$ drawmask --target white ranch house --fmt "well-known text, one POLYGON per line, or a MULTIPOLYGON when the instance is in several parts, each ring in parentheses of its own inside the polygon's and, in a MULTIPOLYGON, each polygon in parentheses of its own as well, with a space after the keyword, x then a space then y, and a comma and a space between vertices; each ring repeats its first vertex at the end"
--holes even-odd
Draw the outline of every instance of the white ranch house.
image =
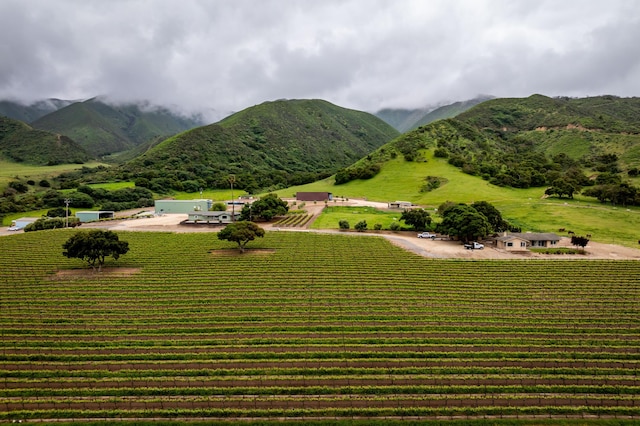
POLYGON ((554 233, 510 233, 497 238, 496 239, 497 248, 509 251, 525 251, 532 247, 545 248, 556 247, 561 238, 554 233))

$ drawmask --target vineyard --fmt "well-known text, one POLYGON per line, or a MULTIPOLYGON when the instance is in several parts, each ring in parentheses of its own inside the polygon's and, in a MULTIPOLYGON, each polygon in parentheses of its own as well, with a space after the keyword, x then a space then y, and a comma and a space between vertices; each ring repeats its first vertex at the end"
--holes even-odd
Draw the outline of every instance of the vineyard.
POLYGON ((297 227, 302 228, 306 227, 307 223, 313 218, 313 214, 301 213, 297 213, 295 214, 289 214, 278 220, 274 222, 273 226, 278 227, 297 227))
POLYGON ((274 231, 251 243, 243 255, 213 234, 120 233, 120 238, 129 242, 131 251, 100 274, 77 272, 84 267, 80 260, 63 258, 61 244, 75 231, 59 230, 23 234, 0 238, 0 422, 17 420, 162 419, 289 419, 298 421, 332 419, 493 419, 530 420, 579 419, 583 422, 616 419, 639 421, 640 409, 640 261, 490 261, 432 260, 408 253, 381 238, 274 231))

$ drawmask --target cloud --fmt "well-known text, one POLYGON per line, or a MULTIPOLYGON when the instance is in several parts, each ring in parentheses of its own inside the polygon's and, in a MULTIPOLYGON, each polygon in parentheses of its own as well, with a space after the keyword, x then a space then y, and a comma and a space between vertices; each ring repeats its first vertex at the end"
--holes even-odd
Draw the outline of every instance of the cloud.
POLYGON ((412 107, 471 98, 480 93, 502 96, 527 96, 533 94, 584 96, 608 93, 623 96, 640 96, 640 5, 634 0, 509 1, 505 0, 343 0, 312 1, 200 0, 4 0, 0 5, 0 97, 27 101, 51 97, 73 99, 104 95, 116 101, 146 100, 163 105, 172 105, 184 111, 210 111, 213 118, 265 101, 283 98, 322 98, 342 106, 370 111, 385 107, 412 107))

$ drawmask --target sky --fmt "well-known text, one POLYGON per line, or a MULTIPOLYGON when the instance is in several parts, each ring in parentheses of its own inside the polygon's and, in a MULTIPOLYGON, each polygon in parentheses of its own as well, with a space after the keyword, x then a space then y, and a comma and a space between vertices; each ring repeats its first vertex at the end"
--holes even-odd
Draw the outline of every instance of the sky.
POLYGON ((372 112, 385 108, 418 108, 470 99, 482 94, 500 97, 524 97, 534 94, 577 97, 601 95, 640 96, 640 0, 40 0, 0 0, 0 98, 30 102, 46 98, 87 99, 101 94, 116 102, 146 101, 188 113, 200 112, 212 120, 263 102, 281 99, 324 99, 339 106, 372 112))

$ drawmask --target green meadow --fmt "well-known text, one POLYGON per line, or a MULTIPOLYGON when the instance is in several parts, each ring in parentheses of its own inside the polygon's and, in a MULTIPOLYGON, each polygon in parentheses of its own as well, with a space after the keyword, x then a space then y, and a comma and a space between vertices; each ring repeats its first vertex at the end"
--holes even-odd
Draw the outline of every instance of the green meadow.
POLYGON ((79 169, 83 167, 96 167, 103 163, 95 162, 80 164, 64 164, 52 166, 40 166, 13 162, 0 159, 0 188, 4 188, 10 181, 17 179, 30 179, 36 181, 44 179, 48 179, 61 173, 79 169))

